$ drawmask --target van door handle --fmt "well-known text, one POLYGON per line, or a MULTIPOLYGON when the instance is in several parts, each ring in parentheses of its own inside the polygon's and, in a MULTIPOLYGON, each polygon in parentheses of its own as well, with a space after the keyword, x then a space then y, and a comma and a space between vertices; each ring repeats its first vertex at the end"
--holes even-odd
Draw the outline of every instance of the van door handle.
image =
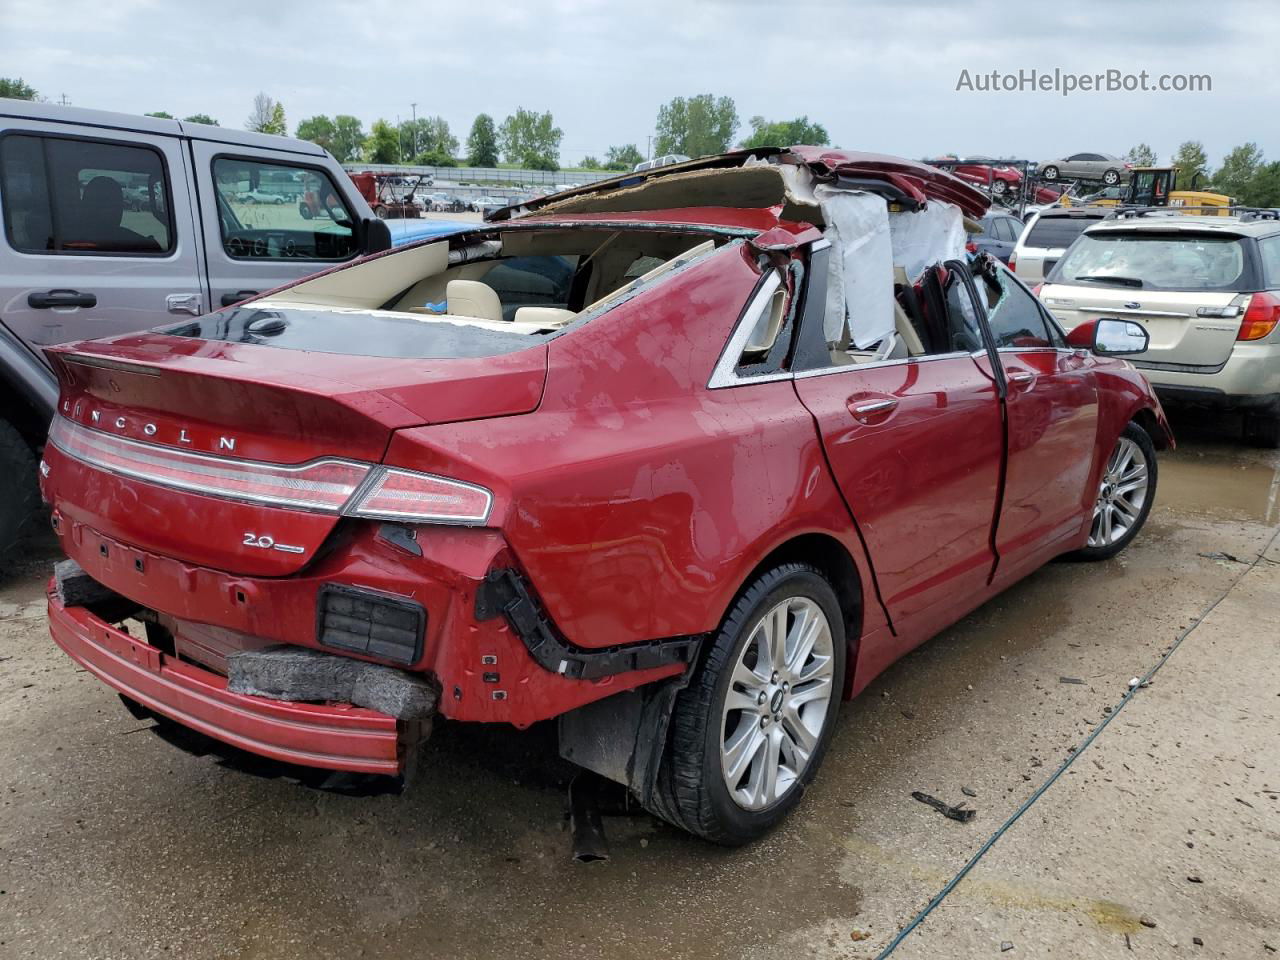
POLYGON ((37 309, 46 309, 60 307, 82 307, 91 308, 97 306, 97 296, 92 293, 81 293, 77 291, 68 289, 56 289, 41 293, 34 292, 29 294, 27 300, 29 307, 37 309))
POLYGON ((889 397, 882 399, 848 403, 848 409, 855 419, 865 423, 869 422, 879 414, 886 414, 896 408, 899 402, 896 398, 889 397))
POLYGON ((235 293, 222 294, 221 301, 222 306, 231 306, 258 295, 259 291, 247 290, 242 290, 235 293))
POLYGON ((202 300, 200 294, 180 294, 176 293, 166 296, 166 304, 168 311, 173 313, 182 312, 188 313, 194 316, 198 316, 203 313, 202 300))

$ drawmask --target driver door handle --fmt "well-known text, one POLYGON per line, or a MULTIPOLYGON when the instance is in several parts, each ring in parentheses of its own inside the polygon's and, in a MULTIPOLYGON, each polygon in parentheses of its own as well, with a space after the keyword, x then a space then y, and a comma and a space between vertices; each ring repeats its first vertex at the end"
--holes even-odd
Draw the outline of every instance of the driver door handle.
POLYGON ((1031 383, 1035 378, 1035 374, 1029 371, 1023 371, 1019 370, 1008 373, 1007 378, 1009 384, 1022 385, 1031 383))
POLYGON ((897 398, 887 397, 882 399, 850 402, 848 408, 853 417, 861 422, 867 423, 874 419, 881 414, 886 414, 895 409, 899 402, 897 398))
POLYGON ((69 289, 54 289, 43 293, 33 292, 29 294, 27 300, 29 307, 36 309, 45 309, 61 307, 80 307, 91 308, 97 306, 97 296, 92 293, 83 293, 69 289))
POLYGON ((203 313, 202 300, 200 294, 188 294, 176 293, 166 296, 166 306, 168 311, 172 313, 188 313, 194 316, 198 316, 203 313))
POLYGON ((235 293, 222 294, 221 301, 222 306, 231 306, 238 303, 258 295, 259 291, 247 290, 242 290, 235 293))

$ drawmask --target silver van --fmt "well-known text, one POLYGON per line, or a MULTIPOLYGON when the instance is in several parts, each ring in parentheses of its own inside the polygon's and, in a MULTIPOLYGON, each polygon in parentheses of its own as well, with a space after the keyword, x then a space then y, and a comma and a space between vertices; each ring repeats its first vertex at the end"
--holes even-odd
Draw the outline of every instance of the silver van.
POLYGON ((317 271, 390 246, 388 225, 377 219, 335 159, 313 143, 186 122, 0 99, 0 384, 0 560, 37 506, 36 461, 56 400, 55 382, 41 349, 51 344, 121 334, 207 313, 317 271))

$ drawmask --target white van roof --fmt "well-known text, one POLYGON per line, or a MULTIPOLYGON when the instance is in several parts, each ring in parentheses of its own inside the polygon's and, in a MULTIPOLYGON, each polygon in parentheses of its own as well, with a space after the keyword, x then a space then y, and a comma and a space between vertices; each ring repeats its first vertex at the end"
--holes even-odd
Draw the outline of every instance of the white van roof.
POLYGON ((0 98, 0 131, 6 126, 5 119, 12 118, 70 124, 151 134, 178 136, 215 142, 317 156, 324 154, 324 150, 315 144, 297 139, 176 120, 135 115, 38 102, 0 98))

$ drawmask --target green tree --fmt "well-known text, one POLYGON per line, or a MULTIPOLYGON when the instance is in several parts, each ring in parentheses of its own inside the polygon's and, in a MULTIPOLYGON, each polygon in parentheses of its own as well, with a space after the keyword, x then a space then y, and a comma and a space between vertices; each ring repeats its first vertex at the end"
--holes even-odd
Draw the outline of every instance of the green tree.
POLYGON ((156 111, 154 112, 145 113, 144 116, 167 119, 174 119, 173 115, 165 111, 156 111))
POLYGON ((827 130, 819 123, 809 121, 806 115, 787 121, 767 121, 761 116, 753 116, 749 121, 751 132, 741 145, 747 148, 770 146, 784 147, 801 144, 814 145, 829 145, 830 139, 827 130))
POLYGON ((400 126, 404 153, 408 156, 415 156, 415 144, 418 157, 424 155, 449 160, 449 164, 432 164, 436 165, 454 165, 453 158, 458 149, 458 141, 452 134, 448 122, 440 116, 419 118, 415 121, 405 121, 400 126))
POLYGON ((0 77, 0 98, 8 98, 32 101, 37 99, 37 91, 20 78, 8 78, 0 77))
POLYGON ((730 97, 717 97, 708 93, 687 98, 677 97, 659 108, 657 120, 655 149, 657 154, 676 153, 694 157, 725 152, 732 143, 739 124, 735 103, 730 97))
POLYGON ((335 145, 337 130, 334 121, 325 115, 317 115, 305 119, 298 123, 295 133, 296 138, 315 143, 330 153, 335 153, 335 145))
POLYGON ((333 147, 330 151, 340 163, 352 162, 359 159, 366 138, 360 119, 351 115, 336 115, 334 119, 334 128, 333 147))
POLYGON ((555 126, 551 112, 539 113, 520 107, 515 113, 504 120, 499 130, 498 140, 507 162, 518 163, 526 169, 545 170, 559 170, 559 155, 563 132, 555 126))
POLYGON ((1222 165, 1213 176, 1213 185, 1219 191, 1248 203, 1251 192, 1251 183, 1263 162, 1263 153, 1254 142, 1247 142, 1231 150, 1224 159, 1222 165))
POLYGON ((214 126, 220 126, 219 121, 204 113, 197 113, 183 118, 185 122, 196 123, 214 126))
POLYGON ((270 122, 263 128, 262 132, 275 135, 284 136, 288 136, 287 123, 284 109, 281 103, 277 101, 273 107, 270 122))
POLYGON ((583 169, 598 170, 603 168, 599 159, 593 155, 586 155, 578 166, 583 169))
POLYGON ((481 113, 474 119, 466 144, 468 165, 475 167, 496 167, 498 163, 498 149, 497 134, 493 117, 485 113, 481 113))
POLYGON ((375 163, 400 163, 401 154, 399 130, 386 120, 378 119, 373 124, 364 144, 364 155, 366 160, 375 163))
POLYGON ((1247 193, 1239 198, 1248 205, 1271 208, 1280 207, 1280 160, 1260 165, 1249 182, 1247 193))
POLYGON ((1157 156, 1154 150, 1146 143, 1139 143, 1128 151, 1124 158, 1128 162, 1136 166, 1154 166, 1157 161, 1157 156))
POLYGON ((1198 141, 1186 141, 1181 144, 1172 159, 1172 164, 1178 168, 1175 190, 1191 190, 1208 180, 1208 160, 1202 143, 1198 141))
POLYGON ((646 159, 635 144, 628 144, 609 147, 606 156, 604 169, 609 170, 626 171, 631 170, 646 159))

